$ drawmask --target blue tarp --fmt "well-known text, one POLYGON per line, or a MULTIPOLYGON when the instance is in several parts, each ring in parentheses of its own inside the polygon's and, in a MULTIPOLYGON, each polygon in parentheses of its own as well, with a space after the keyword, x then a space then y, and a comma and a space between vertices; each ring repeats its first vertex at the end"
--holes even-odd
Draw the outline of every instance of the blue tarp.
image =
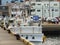
POLYGON ((33 16, 32 19, 36 21, 39 20, 39 16, 33 16))

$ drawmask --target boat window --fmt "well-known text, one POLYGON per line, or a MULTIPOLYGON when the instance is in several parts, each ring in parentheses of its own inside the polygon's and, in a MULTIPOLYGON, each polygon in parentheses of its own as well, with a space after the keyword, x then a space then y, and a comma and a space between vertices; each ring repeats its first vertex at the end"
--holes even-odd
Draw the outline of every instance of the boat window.
POLYGON ((17 11, 17 9, 14 10, 17 11))
POLYGON ((32 38, 33 39, 35 39, 34 35, 32 38))
POLYGON ((13 27, 15 26, 14 24, 13 27))
POLYGON ((12 0, 11 3, 15 3, 16 2, 12 0))
POLYGON ((16 14, 11 14, 12 17, 16 16, 14 15, 16 14))
POLYGON ((11 16, 13 17, 13 13, 11 16))
POLYGON ((5 17, 4 13, 2 16, 5 17))
POLYGON ((28 36, 26 36, 26 39, 28 39, 28 36))

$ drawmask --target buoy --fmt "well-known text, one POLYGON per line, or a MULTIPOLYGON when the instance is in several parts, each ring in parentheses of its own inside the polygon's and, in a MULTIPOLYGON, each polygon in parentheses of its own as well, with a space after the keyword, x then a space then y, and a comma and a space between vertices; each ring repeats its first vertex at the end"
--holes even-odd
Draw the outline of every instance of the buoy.
POLYGON ((43 42, 42 42, 43 44, 46 40, 46 36, 43 36, 43 42))

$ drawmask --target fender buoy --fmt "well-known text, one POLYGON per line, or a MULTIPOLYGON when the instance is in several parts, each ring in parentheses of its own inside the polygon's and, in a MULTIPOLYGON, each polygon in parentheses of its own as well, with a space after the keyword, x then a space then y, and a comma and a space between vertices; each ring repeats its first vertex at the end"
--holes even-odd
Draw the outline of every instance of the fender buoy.
POLYGON ((46 40, 46 36, 43 36, 43 44, 46 40))

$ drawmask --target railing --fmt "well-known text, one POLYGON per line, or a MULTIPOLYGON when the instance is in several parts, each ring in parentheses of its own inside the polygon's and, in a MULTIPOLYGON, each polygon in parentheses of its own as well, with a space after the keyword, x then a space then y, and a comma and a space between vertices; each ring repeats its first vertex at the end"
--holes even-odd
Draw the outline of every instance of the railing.
POLYGON ((40 26, 41 27, 37 26, 21 26, 19 27, 15 27, 9 30, 11 31, 11 32, 16 34, 27 33, 32 33, 30 34, 38 33, 42 33, 42 27, 40 26))

